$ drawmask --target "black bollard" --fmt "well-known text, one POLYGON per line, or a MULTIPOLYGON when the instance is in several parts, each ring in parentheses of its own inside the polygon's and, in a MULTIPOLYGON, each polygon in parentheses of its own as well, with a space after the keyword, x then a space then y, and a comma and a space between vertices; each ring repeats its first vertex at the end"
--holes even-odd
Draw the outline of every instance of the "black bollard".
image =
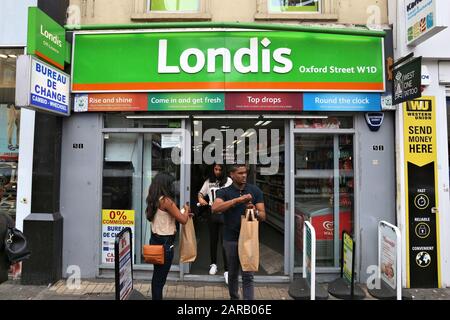
POLYGON ((25 285, 46 285, 54 283, 62 278, 62 255, 63 219, 60 213, 33 213, 24 219, 24 234, 27 238, 29 248, 32 254, 29 259, 23 261, 22 268, 21 283, 25 285))

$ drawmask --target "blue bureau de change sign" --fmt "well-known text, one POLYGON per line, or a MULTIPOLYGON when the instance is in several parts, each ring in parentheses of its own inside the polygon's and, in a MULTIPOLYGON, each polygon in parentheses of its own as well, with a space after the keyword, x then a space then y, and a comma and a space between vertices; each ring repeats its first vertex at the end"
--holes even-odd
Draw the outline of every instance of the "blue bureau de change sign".
POLYGON ((70 116, 70 76, 47 64, 33 57, 24 55, 19 57, 17 63, 16 86, 16 106, 34 109, 55 114, 66 116, 70 116))
POLYGON ((304 111, 363 111, 367 112, 372 111, 381 111, 381 94, 375 94, 342 93, 304 93, 304 111))

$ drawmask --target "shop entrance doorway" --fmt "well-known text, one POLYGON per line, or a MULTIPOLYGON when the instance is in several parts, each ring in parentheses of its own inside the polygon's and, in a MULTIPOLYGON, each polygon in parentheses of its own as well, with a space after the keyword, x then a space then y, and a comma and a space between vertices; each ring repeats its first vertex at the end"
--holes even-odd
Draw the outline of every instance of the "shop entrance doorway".
POLYGON ((285 149, 284 145, 285 127, 285 120, 233 119, 214 119, 194 118, 191 127, 192 134, 191 175, 190 193, 191 207, 194 210, 198 252, 196 261, 189 266, 187 274, 214 281, 223 281, 225 268, 222 256, 222 233, 218 234, 219 241, 216 249, 217 255, 216 261, 211 260, 211 244, 215 243, 216 229, 212 227, 210 208, 197 206, 199 191, 213 169, 214 160, 220 159, 226 164, 243 158, 248 165, 248 174, 247 183, 257 185, 263 192, 267 218, 265 222, 260 223, 260 263, 259 270, 255 275, 268 276, 280 276, 285 275, 284 263, 285 259, 285 221, 284 217, 285 207, 285 149), (217 266, 217 273, 210 275, 210 266, 214 261, 217 266))

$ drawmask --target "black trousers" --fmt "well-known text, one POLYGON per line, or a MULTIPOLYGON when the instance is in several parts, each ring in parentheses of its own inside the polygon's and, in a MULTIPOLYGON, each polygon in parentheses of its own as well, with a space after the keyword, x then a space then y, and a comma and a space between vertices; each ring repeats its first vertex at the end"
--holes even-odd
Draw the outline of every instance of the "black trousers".
POLYGON ((210 238, 210 252, 211 264, 217 264, 217 252, 219 241, 221 242, 219 247, 221 250, 224 263, 224 270, 228 272, 227 260, 224 247, 222 243, 223 233, 223 214, 210 213, 209 216, 208 222, 210 238))

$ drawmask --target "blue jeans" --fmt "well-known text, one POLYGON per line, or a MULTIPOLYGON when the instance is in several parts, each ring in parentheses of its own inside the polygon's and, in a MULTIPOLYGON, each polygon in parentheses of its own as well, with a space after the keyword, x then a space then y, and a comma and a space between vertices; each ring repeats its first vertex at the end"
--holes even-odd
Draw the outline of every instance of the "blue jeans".
POLYGON ((242 271, 238 254, 238 241, 225 241, 224 239, 223 244, 227 258, 228 268, 228 285, 230 297, 231 300, 239 300, 239 281, 238 283, 239 271, 240 271, 242 275, 243 291, 243 300, 254 300, 254 282, 253 284, 254 272, 246 272, 242 271))
POLYGON ((163 289, 172 263, 174 252, 173 243, 174 245, 175 235, 169 236, 162 236, 152 233, 150 241, 150 244, 161 244, 165 246, 165 250, 164 265, 154 265, 154 269, 152 279, 152 300, 162 300, 163 296, 163 289))

